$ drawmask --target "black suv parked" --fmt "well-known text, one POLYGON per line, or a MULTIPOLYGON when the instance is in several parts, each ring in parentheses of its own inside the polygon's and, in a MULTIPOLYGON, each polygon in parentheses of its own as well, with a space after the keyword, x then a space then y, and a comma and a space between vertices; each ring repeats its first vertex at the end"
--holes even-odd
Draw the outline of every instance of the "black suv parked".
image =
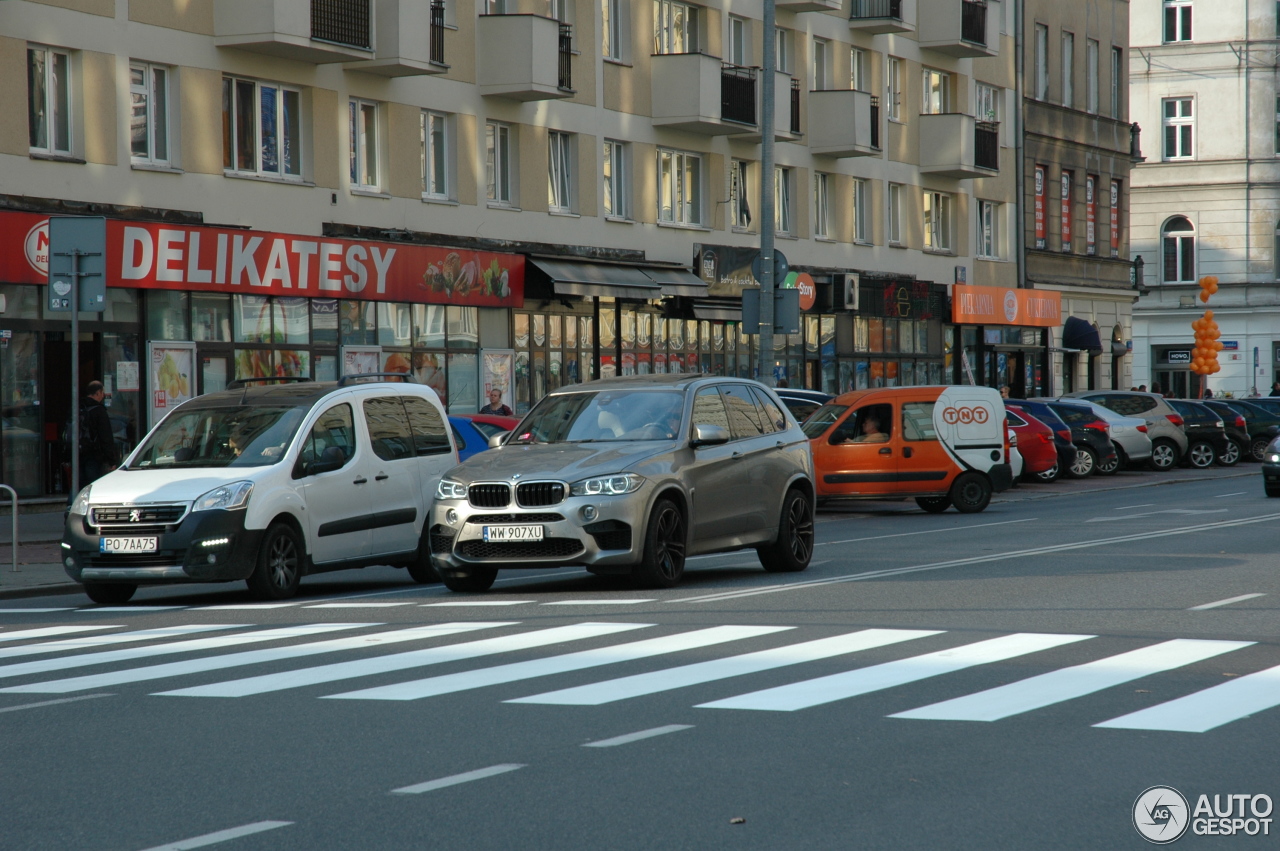
POLYGON ((1114 474, 1119 469, 1117 453, 1107 431, 1107 425, 1090 407, 1062 402, 1045 402, 1071 429, 1072 441, 1077 450, 1076 456, 1070 467, 1064 471, 1069 478, 1083 478, 1094 473, 1105 475, 1114 474), (1109 472, 1101 471, 1105 467, 1109 472))
MULTIPOLYGON (((1225 433, 1233 445, 1226 450, 1236 456, 1236 461, 1251 457, 1249 454, 1251 441, 1245 416, 1221 400, 1208 399, 1201 403, 1208 407, 1220 416, 1223 422, 1225 433)), ((1237 462, 1227 461, 1220 457, 1219 462, 1229 466, 1237 462)))
POLYGON ((1272 413, 1263 407, 1244 400, 1222 399, 1223 403, 1244 416, 1249 437, 1248 453, 1252 460, 1261 462, 1266 452, 1267 447, 1276 434, 1276 429, 1280 427, 1280 415, 1272 413))
POLYGON ((1219 461, 1229 466, 1239 461, 1238 447, 1228 438, 1224 428, 1224 421, 1218 412, 1201 403, 1183 400, 1165 399, 1182 417, 1184 430, 1188 439, 1188 449, 1182 463, 1198 468, 1205 468, 1219 461), (1235 450, 1235 461, 1226 461, 1229 450, 1235 450))

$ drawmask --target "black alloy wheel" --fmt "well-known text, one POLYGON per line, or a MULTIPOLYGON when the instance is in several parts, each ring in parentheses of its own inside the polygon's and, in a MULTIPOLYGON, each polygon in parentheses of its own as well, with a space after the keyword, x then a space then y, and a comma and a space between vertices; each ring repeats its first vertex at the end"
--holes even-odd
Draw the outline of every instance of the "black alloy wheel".
POLYGON ((288 599, 296 594, 302 573, 303 551, 297 534, 292 527, 284 523, 276 523, 269 528, 262 542, 256 566, 252 574, 247 578, 246 583, 252 595, 259 599, 288 599))
POLYGON ((417 554, 414 559, 407 566, 407 570, 411 578, 418 584, 428 584, 440 581, 439 575, 434 568, 431 562, 430 551, 430 522, 424 522, 417 554))
POLYGON ((677 505, 666 498, 657 501, 652 509, 647 527, 642 559, 632 573, 636 583, 643 587, 658 588, 669 588, 677 585, 683 576, 687 539, 685 519, 677 505))
POLYGON ((798 572, 806 569, 811 559, 814 545, 814 519, 812 506, 808 497, 798 489, 790 489, 784 500, 776 540, 769 545, 757 549, 758 557, 765 570, 769 572, 798 572))

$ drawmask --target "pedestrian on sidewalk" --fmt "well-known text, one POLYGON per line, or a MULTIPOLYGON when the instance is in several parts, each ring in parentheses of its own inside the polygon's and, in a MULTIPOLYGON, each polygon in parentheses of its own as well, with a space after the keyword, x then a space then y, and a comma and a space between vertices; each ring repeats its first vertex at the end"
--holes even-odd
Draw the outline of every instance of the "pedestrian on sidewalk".
POLYGON ((94 380, 87 385, 85 395, 81 400, 79 445, 80 451, 80 483, 83 487, 115 469, 120 462, 108 411, 104 404, 105 390, 102 381, 94 380))

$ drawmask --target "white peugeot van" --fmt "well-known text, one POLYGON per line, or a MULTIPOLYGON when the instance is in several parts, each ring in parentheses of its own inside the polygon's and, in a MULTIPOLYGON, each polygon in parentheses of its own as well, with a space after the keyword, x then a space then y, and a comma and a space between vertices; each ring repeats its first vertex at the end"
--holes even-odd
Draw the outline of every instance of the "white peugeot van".
POLYGON ((457 453, 440 399, 430 387, 350 376, 338 382, 306 382, 239 387, 194 398, 169 412, 119 468, 82 489, 71 506, 61 547, 66 571, 96 603, 119 604, 131 598, 138 585, 245 580, 256 597, 278 599, 294 595, 303 574, 378 564, 406 567, 416 582, 435 580, 423 525, 441 474, 457 464, 457 453))

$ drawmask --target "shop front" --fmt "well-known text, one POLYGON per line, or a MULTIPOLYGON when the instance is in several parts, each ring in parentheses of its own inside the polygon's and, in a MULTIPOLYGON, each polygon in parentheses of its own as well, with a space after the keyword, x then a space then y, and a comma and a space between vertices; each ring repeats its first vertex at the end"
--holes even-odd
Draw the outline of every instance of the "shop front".
POLYGON ((1055 291, 975 286, 956 284, 952 293, 952 324, 948 329, 947 352, 951 383, 1007 387, 1014 398, 1026 398, 1053 394, 1050 353, 1053 329, 1062 324, 1060 294, 1055 291))

